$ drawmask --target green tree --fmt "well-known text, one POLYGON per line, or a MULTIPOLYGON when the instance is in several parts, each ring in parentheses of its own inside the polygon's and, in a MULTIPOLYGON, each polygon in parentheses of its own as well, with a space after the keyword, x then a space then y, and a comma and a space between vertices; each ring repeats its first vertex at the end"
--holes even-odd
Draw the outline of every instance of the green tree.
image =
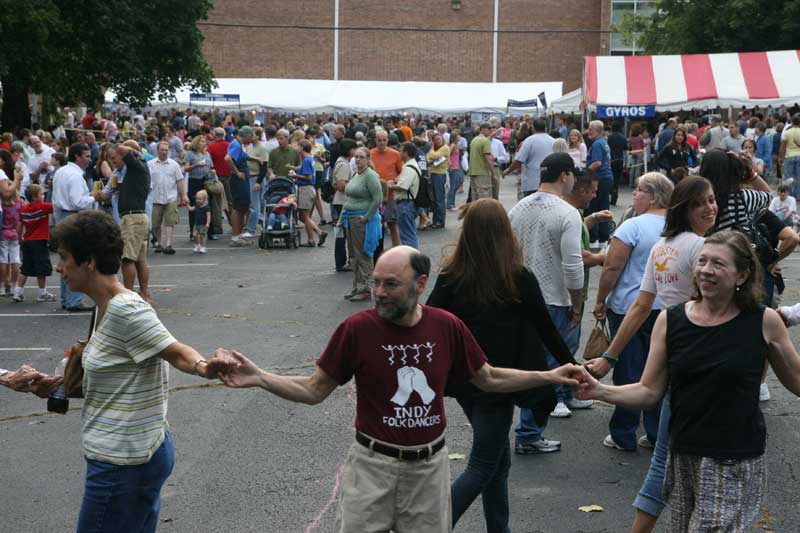
POLYGON ((95 105, 102 101, 106 90, 114 90, 120 101, 142 106, 155 98, 171 96, 178 88, 186 86, 193 90, 209 90, 214 87, 213 72, 202 56, 202 34, 197 27, 197 21, 206 19, 212 3, 206 0, 0 0, 0 84, 3 90, 2 123, 4 129, 30 126, 29 93, 41 94, 63 105, 81 103, 95 105))
POLYGON ((631 44, 634 36, 637 47, 647 54, 681 54, 762 51, 800 48, 800 0, 657 0, 653 3, 654 11, 651 15, 625 14, 622 22, 615 30, 623 33, 627 44, 631 44))

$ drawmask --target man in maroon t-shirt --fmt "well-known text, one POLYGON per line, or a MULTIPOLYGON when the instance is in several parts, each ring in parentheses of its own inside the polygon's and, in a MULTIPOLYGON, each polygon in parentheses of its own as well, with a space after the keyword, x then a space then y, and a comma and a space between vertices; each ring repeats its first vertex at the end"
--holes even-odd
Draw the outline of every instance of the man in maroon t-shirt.
POLYGON ((339 325, 319 359, 314 374, 302 377, 280 376, 263 371, 237 351, 232 353, 240 362, 238 369, 221 377, 226 385, 234 387, 259 387, 288 400, 312 404, 320 403, 336 388, 354 377, 357 390, 356 441, 351 447, 343 480, 337 531, 347 532, 380 531, 448 532, 451 528, 449 465, 444 440, 446 422, 443 399, 446 383, 471 382, 484 391, 511 392, 556 383, 576 386, 584 371, 579 365, 568 365, 546 372, 534 372, 492 367, 476 341, 461 320, 446 311, 418 304, 425 289, 430 269, 430 259, 411 247, 398 246, 383 254, 374 268, 373 280, 375 308, 352 315, 339 325))

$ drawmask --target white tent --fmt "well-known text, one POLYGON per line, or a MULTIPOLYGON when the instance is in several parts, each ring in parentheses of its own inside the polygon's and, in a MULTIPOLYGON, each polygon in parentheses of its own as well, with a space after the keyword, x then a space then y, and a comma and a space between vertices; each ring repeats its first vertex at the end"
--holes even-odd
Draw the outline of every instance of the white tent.
POLYGON ((580 106, 582 99, 582 89, 576 89, 551 102, 549 110, 554 113, 567 114, 580 114, 581 112, 580 106))
MULTIPOLYGON (((461 83, 394 81, 372 81, 232 78, 221 78, 216 80, 218 87, 213 93, 240 95, 240 104, 228 102, 207 103, 191 107, 230 107, 247 109, 258 108, 278 111, 297 112, 358 112, 440 114, 450 114, 474 112, 489 113, 505 113, 508 99, 525 100, 535 99, 543 91, 549 103, 562 96, 562 82, 520 83, 461 83)), ((172 102, 159 102, 160 107, 186 107, 190 106, 189 91, 179 91, 172 102)), ((106 100, 113 101, 115 95, 108 93, 106 100)))

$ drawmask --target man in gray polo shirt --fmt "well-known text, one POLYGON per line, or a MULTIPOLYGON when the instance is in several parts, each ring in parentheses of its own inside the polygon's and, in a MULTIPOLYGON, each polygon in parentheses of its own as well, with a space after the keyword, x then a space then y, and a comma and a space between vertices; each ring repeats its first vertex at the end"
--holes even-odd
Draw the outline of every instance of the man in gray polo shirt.
POLYGON ((542 119, 536 119, 533 124, 534 134, 524 140, 511 165, 503 172, 503 176, 516 171, 522 166, 523 171, 521 183, 521 197, 529 196, 538 190, 541 182, 541 173, 540 166, 545 157, 553 152, 553 145, 554 139, 546 133, 546 122, 542 119))

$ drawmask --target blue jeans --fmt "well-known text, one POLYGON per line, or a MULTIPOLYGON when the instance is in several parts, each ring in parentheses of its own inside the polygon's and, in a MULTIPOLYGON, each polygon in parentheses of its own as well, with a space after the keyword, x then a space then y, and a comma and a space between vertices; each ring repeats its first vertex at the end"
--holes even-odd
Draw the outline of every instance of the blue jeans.
POLYGON ((267 225, 272 228, 278 230, 282 229, 282 224, 288 224, 288 220, 287 215, 283 214, 277 214, 277 216, 274 212, 269 214, 268 218, 267 225))
POLYGON ((452 510, 453 527, 480 494, 482 498, 487 533, 509 533, 509 507, 507 477, 510 468, 509 429, 513 420, 514 408, 513 400, 507 396, 480 395, 459 397, 458 401, 472 425, 473 441, 467 467, 451 486, 452 510))
POLYGON ((250 198, 249 215, 248 224, 245 230, 249 233, 255 235, 260 216, 261 216, 261 198, 264 191, 264 186, 258 191, 254 190, 254 187, 257 181, 257 177, 249 177, 250 198))
POLYGON ((462 169, 449 170, 449 188, 447 196, 447 208, 455 208, 455 199, 457 191, 463 184, 464 178, 464 173, 462 169))
MULTIPOLYGON (((535 414, 531 408, 520 408, 520 423, 515 427, 516 439, 516 444, 530 444, 541 439, 549 416, 549 412, 535 414), (537 423, 537 418, 544 423, 537 423)), ((548 311, 555 326, 572 354, 576 353, 580 337, 580 326, 570 331, 569 327, 571 323, 569 307, 547 305, 548 311)), ((564 402, 572 399, 572 393, 570 388, 565 386, 559 386, 555 388, 558 402, 564 402)), ((559 364, 550 352, 545 350, 549 368, 556 368, 559 364)))
POLYGON ((669 423, 671 418, 670 395, 669 387, 665 396, 662 401, 662 405, 659 420, 657 440, 647 475, 633 504, 634 507, 652 516, 658 517, 666 504, 664 500, 663 491, 669 443, 669 423))
MULTIPOLYGON (((336 237, 334 250, 335 268, 338 270, 344 268, 348 260, 347 255, 346 232, 342 227, 340 232, 336 228, 335 230, 336 237)), ((343 206, 341 205, 331 204, 330 207, 332 224, 335 226, 338 221, 343 206)))
POLYGON ((77 533, 150 533, 156 531, 160 509, 160 490, 172 471, 175 459, 173 443, 168 430, 164 441, 148 463, 137 465, 118 465, 87 459, 87 470, 84 495, 78 520, 77 533))
MULTIPOLYGON (((616 386, 640 382, 646 362, 649 350, 652 329, 660 311, 654 309, 620 354, 619 361, 614 367, 613 374, 613 382, 616 386)), ((661 409, 660 404, 648 410, 642 410, 616 407, 609 423, 610 434, 616 443, 621 447, 627 450, 635 450, 637 446, 636 434, 641 418, 649 441, 655 443, 658 435, 659 414, 661 409)), ((625 316, 609 311, 607 313, 609 328, 612 337, 616 334, 625 316)))
POLYGON ((800 184, 798 184, 798 180, 800 180, 800 156, 793 156, 784 158, 784 170, 783 179, 785 180, 793 177, 795 180, 791 187, 792 194, 796 199, 800 199, 800 184))
POLYGON ((419 248, 416 222, 417 210, 414 201, 410 200, 397 201, 397 221, 401 243, 415 248, 419 248))
MULTIPOLYGON (((62 275, 60 278, 60 287, 61 291, 60 296, 61 306, 67 308, 75 308, 82 305, 84 297, 84 293, 70 291, 62 275)), ((73 213, 64 213, 57 209, 54 214, 56 223, 60 222, 72 214, 73 213)))
MULTIPOLYGON (((610 206, 610 197, 614 184, 613 178, 601 178, 598 182, 598 187, 596 197, 592 199, 588 207, 584 212, 584 216, 588 216, 598 211, 608 210, 610 206)), ((590 241, 608 242, 610 235, 610 223, 606 222, 602 222, 593 226, 590 230, 590 241)))
POLYGON ((447 175, 442 173, 433 173, 431 176, 434 194, 433 203, 433 224, 437 224, 443 226, 445 225, 445 214, 446 210, 445 205, 445 190, 447 178, 447 175))

